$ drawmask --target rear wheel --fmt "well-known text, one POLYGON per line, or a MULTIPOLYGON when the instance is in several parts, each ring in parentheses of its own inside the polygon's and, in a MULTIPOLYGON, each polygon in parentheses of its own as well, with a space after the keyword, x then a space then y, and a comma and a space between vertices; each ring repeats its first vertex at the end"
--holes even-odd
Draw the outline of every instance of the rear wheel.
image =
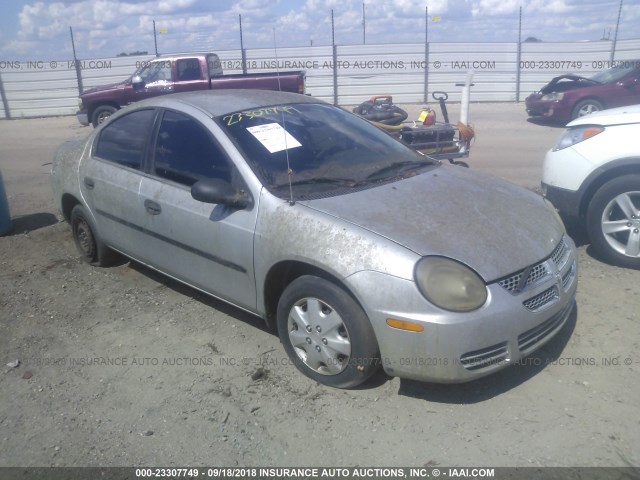
POLYGON ((587 227, 590 239, 595 250, 604 258, 614 264, 625 267, 634 268, 640 268, 640 175, 628 175, 613 179, 602 186, 593 197, 589 205, 587 215, 587 227))
POLYGON ((117 256, 114 252, 104 245, 96 234, 96 230, 85 209, 82 205, 76 205, 72 210, 70 220, 74 241, 83 261, 98 266, 108 266, 114 263, 117 256))
POLYGON ((308 377, 322 384, 339 388, 350 388, 365 382, 377 369, 380 362, 378 348, 373 329, 366 314, 354 299, 341 288, 327 280, 313 276, 303 276, 293 281, 283 292, 278 305, 278 331, 285 350, 298 369, 308 377))
POLYGON ((592 99, 586 99, 577 103, 574 108, 572 114, 572 119, 575 119, 603 109, 604 107, 602 103, 596 100, 592 99))

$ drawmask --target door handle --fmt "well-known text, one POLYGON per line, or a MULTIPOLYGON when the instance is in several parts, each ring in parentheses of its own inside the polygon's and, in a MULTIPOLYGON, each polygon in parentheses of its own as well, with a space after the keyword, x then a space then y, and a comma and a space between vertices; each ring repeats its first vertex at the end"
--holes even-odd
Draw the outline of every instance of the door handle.
POLYGON ((161 206, 157 203, 151 200, 148 199, 144 201, 144 205, 148 213, 152 215, 157 215, 161 213, 161 206))
POLYGON ((93 189, 95 185, 93 179, 89 177, 84 177, 84 182, 85 186, 89 189, 93 189))

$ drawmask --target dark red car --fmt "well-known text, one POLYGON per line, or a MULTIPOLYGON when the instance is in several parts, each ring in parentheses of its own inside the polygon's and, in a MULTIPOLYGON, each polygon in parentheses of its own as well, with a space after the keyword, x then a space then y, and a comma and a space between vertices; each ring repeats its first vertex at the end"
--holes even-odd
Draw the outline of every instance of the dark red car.
POLYGON ((618 61, 615 66, 592 76, 588 78, 575 75, 564 75, 556 77, 539 91, 531 94, 525 100, 527 113, 531 116, 542 116, 566 123, 574 119, 599 110, 636 104, 640 104, 640 60, 618 61))

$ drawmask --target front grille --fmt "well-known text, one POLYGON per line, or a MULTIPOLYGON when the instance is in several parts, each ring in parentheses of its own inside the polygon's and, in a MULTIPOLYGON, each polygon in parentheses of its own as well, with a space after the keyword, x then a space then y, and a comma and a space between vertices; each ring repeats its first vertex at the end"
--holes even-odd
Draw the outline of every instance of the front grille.
POLYGON ((460 357, 461 363, 465 369, 473 371, 506 361, 508 357, 507 342, 503 342, 483 349, 466 353, 460 357))
POLYGON ((547 275, 547 269, 544 262, 533 267, 530 272, 527 279, 526 285, 536 284, 535 283, 542 278, 547 275))
POLYGON ((545 339, 559 327, 563 324, 572 308, 573 304, 571 303, 563 310, 538 326, 525 332, 518 336, 518 347, 521 352, 526 353, 536 347, 539 343, 545 339))
POLYGON ((518 272, 518 273, 513 275, 498 282, 500 286, 504 288, 508 291, 512 293, 516 291, 519 285, 522 274, 522 272, 518 272))
POLYGON ((512 294, 515 295, 528 287, 536 284, 552 273, 554 264, 558 270, 562 270, 569 258, 571 250, 563 237, 551 254, 542 261, 532 266, 521 270, 497 282, 503 288, 512 294), (525 273, 527 276, 526 282, 521 285, 522 277, 525 273))
POLYGON ((575 262, 574 262, 570 269, 563 275, 562 280, 563 287, 565 291, 568 290, 568 289, 572 282, 575 276, 576 267, 575 262))
POLYGON ((538 311, 542 309, 547 306, 559 297, 557 288, 553 286, 544 291, 537 295, 523 302, 523 305, 528 309, 532 311, 538 311))
POLYGON ((563 238, 551 254, 551 258, 558 268, 559 270, 566 263, 568 254, 570 250, 566 244, 563 238))

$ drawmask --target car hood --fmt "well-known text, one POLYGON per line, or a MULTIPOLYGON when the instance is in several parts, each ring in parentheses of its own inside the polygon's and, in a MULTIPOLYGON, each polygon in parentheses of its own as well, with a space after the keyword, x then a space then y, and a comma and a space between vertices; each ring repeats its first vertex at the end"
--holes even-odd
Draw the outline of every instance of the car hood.
POLYGON ((631 106, 622 107, 599 111, 579 118, 569 123, 567 126, 570 127, 581 125, 601 125, 605 126, 627 124, 636 123, 634 124, 640 123, 640 105, 633 105, 631 106))
POLYGON ((563 234, 563 228, 540 196, 509 183, 460 167, 444 166, 416 176, 363 191, 322 199, 299 202, 309 207, 341 219, 387 238, 422 256, 433 255, 445 256, 459 261, 474 269, 488 282, 501 278, 537 262, 550 255, 563 234))
POLYGON ((542 94, 542 95, 554 92, 561 92, 600 85, 598 82, 581 76, 571 74, 568 74, 555 77, 537 93, 542 94))

